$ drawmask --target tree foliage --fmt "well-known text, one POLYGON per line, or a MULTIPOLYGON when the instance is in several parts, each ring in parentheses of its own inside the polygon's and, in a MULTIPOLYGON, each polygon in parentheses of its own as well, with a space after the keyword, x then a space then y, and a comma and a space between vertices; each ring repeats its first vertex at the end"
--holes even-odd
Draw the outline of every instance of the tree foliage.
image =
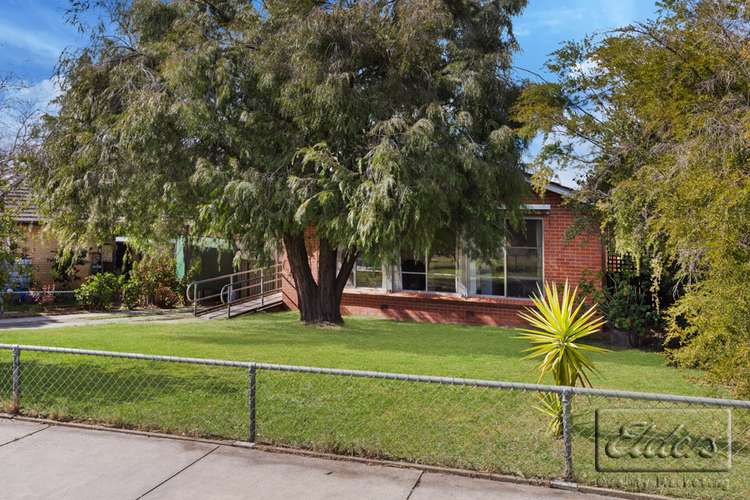
MULTIPOLYGON (((354 259, 361 253, 392 258, 403 245, 420 252, 431 248, 446 232, 464 234, 470 253, 494 253, 505 230, 504 217, 514 217, 525 187, 519 157, 523 142, 513 131, 509 110, 519 91, 509 77, 510 58, 516 46, 510 18, 521 11, 526 0, 312 1, 308 0, 251 2, 240 0, 187 1, 140 0, 131 2, 103 2, 111 19, 82 53, 62 61, 65 86, 59 115, 46 120, 43 154, 32 170, 43 211, 66 242, 124 234, 143 240, 168 239, 189 230, 192 235, 221 235, 237 243, 248 257, 267 257, 277 242, 285 242, 298 289, 339 298, 354 259), (312 225, 322 241, 317 283, 312 281, 302 232, 312 225), (344 264, 336 275, 337 260, 344 264)), ((80 1, 72 17, 92 6, 80 1)))
POLYGON ((750 12, 745 1, 735 0, 671 0, 661 2, 657 19, 564 45, 547 65, 560 81, 531 84, 525 91, 516 115, 524 122, 527 137, 542 130, 547 141, 537 160, 539 165, 559 164, 580 166, 585 172, 583 198, 596 203, 619 251, 649 260, 653 270, 675 263, 687 292, 671 310, 670 336, 681 348, 672 352, 674 359, 687 365, 712 368, 717 376, 749 393, 750 288, 745 280, 750 270, 750 133, 750 50, 750 12))
MULTIPOLYGON (((17 96, 17 91, 23 88, 24 83, 12 75, 4 74, 0 76, 0 287, 13 286, 9 282, 10 274, 16 267, 16 262, 20 255, 19 239, 20 233, 16 218, 17 212, 23 208, 24 201, 12 196, 22 180, 17 171, 19 162, 32 146, 31 129, 39 113, 32 104, 17 96)), ((3 299, 0 295, 0 306, 3 299)))

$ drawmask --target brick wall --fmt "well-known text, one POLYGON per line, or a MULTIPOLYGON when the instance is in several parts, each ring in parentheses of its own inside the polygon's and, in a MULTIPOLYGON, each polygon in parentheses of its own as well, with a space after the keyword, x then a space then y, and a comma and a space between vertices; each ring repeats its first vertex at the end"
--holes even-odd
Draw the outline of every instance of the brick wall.
MULTIPOLYGON (((480 324, 502 326, 520 326, 524 323, 517 314, 532 303, 527 299, 483 297, 462 297, 458 295, 403 291, 389 293, 360 289, 346 289, 342 301, 342 313, 346 315, 365 315, 392 319, 439 323, 480 324)), ((605 258, 604 249, 598 232, 589 232, 577 235, 572 241, 566 238, 568 230, 577 218, 573 211, 563 205, 563 199, 559 194, 547 192, 543 199, 533 199, 529 203, 550 204, 551 211, 531 214, 543 218, 544 250, 544 280, 562 283, 567 279, 572 286, 578 286, 584 277, 595 281, 603 269, 605 258)), ((282 255, 284 275, 282 290, 284 302, 290 309, 297 309, 297 296, 288 261, 282 255)), ((313 273, 317 272, 317 241, 312 230, 308 230, 306 234, 313 273)), ((596 280, 594 285, 601 286, 596 280)))
POLYGON ((522 324, 518 318, 518 312, 524 308, 531 305, 531 301, 526 299, 482 297, 461 297, 454 295, 403 291, 381 294, 352 289, 345 292, 342 301, 342 312, 346 315, 370 316, 390 319, 437 323, 479 324, 501 326, 516 326, 522 324))
MULTIPOLYGON (((551 281, 562 283, 567 279, 572 286, 577 286, 588 273, 588 280, 601 280, 596 275, 604 270, 605 253, 599 232, 588 232, 580 234, 570 241, 566 238, 568 230, 575 222, 576 214, 563 204, 563 198, 559 194, 547 192, 542 203, 551 205, 552 209, 547 215, 543 215, 544 237, 544 277, 546 281, 551 281)), ((597 286, 602 285, 596 281, 597 286)))
MULTIPOLYGON (((37 223, 22 223, 20 247, 25 256, 31 258, 32 264, 32 280, 34 289, 53 284, 52 271, 52 263, 57 254, 59 246, 56 240, 51 236, 43 231, 41 225, 37 223)), ((91 271, 91 266, 87 256, 85 263, 79 266, 77 274, 79 279, 71 284, 72 288, 77 286, 83 278, 87 277, 91 271)), ((103 256, 104 261, 111 261, 113 256, 110 252, 103 256)), ((88 248, 89 252, 97 249, 92 246, 88 248)))

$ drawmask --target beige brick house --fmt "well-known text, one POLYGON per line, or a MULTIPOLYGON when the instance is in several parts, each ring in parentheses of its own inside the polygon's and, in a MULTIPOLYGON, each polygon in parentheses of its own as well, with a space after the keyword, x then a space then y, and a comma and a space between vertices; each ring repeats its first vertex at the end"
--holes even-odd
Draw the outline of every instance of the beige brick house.
MULTIPOLYGON (((23 280, 25 287, 30 284, 34 290, 54 283, 52 267, 59 250, 58 242, 43 229, 42 219, 31 201, 31 195, 29 191, 23 184, 18 184, 8 195, 6 202, 7 206, 15 212, 14 216, 20 228, 21 236, 19 243, 22 255, 21 263, 26 264, 31 270, 30 276, 23 280)), ((110 271, 116 269, 118 257, 122 258, 119 252, 124 252, 124 242, 115 241, 102 245, 89 245, 85 250, 85 261, 77 267, 78 280, 70 284, 73 288, 84 278, 93 273, 104 271, 110 271)))

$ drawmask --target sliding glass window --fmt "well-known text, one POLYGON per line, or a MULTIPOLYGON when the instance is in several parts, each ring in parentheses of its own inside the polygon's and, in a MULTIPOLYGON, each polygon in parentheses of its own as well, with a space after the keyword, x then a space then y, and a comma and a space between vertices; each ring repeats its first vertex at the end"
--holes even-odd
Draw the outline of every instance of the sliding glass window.
POLYGON ((404 252, 401 259, 401 273, 402 289, 407 290, 452 293, 456 292, 456 255, 435 255, 431 257, 420 258, 404 252))
POLYGON ((363 256, 359 256, 353 268, 349 278, 349 286, 360 288, 383 288, 383 272, 380 259, 374 258, 370 258, 363 256))
POLYGON ((510 231, 509 238, 503 250, 503 257, 487 261, 477 261, 475 265, 475 294, 480 295, 526 298, 536 292, 537 286, 542 284, 543 276, 543 223, 541 219, 526 219, 521 227, 515 231, 510 231))
POLYGON ((543 276, 543 227, 542 220, 536 219, 526 219, 521 231, 512 232, 506 251, 506 263, 507 297, 528 297, 537 291, 537 286, 542 286, 543 276))

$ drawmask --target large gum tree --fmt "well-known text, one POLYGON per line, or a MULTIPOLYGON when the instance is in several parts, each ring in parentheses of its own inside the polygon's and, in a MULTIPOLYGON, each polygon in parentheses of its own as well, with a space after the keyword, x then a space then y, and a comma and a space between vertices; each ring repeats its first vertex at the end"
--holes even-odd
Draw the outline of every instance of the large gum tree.
POLYGON ((105 13, 86 50, 60 61, 64 85, 59 114, 45 121, 42 152, 30 170, 41 208, 57 233, 66 243, 120 233, 145 240, 167 240, 179 234, 225 236, 252 258, 268 257, 273 245, 282 241, 291 266, 303 322, 341 323, 340 299, 349 274, 359 254, 391 258, 404 248, 416 252, 430 251, 446 233, 460 235, 467 253, 489 255, 499 252, 507 218, 514 218, 526 186, 519 158, 523 143, 514 132, 509 110, 519 92, 508 71, 515 46, 511 18, 521 12, 526 0, 304 1, 194 0, 74 2, 71 20, 91 19, 90 9, 105 13), (317 274, 312 271, 303 233, 312 226, 320 242, 317 274))

